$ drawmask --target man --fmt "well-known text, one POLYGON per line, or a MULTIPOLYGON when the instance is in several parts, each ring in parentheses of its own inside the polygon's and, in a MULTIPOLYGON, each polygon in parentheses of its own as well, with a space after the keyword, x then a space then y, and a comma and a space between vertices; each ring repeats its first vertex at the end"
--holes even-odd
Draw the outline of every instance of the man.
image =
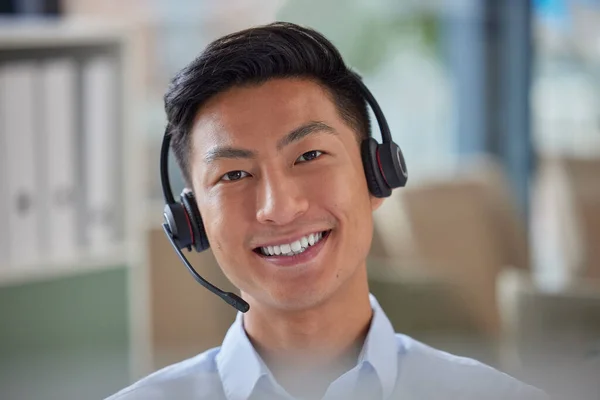
POLYGON ((367 105, 358 88, 355 79, 332 44, 315 31, 287 23, 276 23, 235 33, 214 41, 202 54, 174 78, 165 99, 173 149, 188 187, 192 188, 213 254, 224 272, 251 307, 246 314, 239 313, 221 346, 157 372, 116 394, 112 399, 379 399, 435 399, 544 398, 541 392, 483 364, 437 351, 406 336, 395 333, 383 310, 369 291, 365 261, 372 241, 372 213, 383 201, 369 192, 359 144, 371 134, 367 105))

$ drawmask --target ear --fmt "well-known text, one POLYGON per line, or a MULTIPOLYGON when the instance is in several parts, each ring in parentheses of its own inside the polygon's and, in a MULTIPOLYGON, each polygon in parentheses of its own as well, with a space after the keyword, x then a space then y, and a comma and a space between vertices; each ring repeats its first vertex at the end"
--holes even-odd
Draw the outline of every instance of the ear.
POLYGON ((370 197, 371 207, 373 212, 377 210, 383 203, 385 199, 386 198, 379 198, 371 195, 370 197))

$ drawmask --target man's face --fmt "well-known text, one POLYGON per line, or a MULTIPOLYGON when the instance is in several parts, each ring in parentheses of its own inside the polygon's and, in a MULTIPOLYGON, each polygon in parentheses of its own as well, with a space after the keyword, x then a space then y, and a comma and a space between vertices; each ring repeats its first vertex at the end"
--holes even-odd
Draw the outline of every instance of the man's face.
POLYGON ((309 80, 276 79, 257 86, 233 88, 214 97, 200 111, 196 117, 192 132, 191 172, 193 187, 213 253, 227 277, 242 291, 247 301, 260 303, 281 309, 305 309, 320 303, 358 279, 364 279, 364 274, 357 273, 365 264, 372 237, 372 212, 382 201, 370 196, 366 183, 356 133, 343 121, 330 97, 322 87, 309 80))

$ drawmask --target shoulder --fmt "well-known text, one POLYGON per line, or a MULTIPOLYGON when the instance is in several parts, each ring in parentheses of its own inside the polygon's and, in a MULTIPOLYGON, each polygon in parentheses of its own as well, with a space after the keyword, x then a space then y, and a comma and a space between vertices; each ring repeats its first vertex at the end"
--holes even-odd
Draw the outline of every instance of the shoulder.
POLYGON ((401 383, 399 386, 405 388, 411 393, 419 394, 423 398, 452 398, 475 399, 481 398, 492 399, 531 399, 538 400, 549 399, 543 392, 503 372, 476 360, 451 354, 434 348, 405 335, 396 334, 399 352, 399 366, 398 377, 401 383))
POLYGON ((139 399, 152 400, 178 398, 186 398, 211 399, 218 398, 222 391, 220 380, 216 367, 215 358, 221 348, 216 347, 191 358, 161 369, 141 379, 111 396, 105 400, 135 400, 139 399))

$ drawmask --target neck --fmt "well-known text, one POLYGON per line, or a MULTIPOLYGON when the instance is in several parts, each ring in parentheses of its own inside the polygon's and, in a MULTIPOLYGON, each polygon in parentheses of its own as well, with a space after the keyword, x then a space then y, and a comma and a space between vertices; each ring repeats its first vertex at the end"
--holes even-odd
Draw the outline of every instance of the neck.
POLYGON ((293 394, 293 390, 300 390, 302 380, 314 383, 313 390, 323 390, 328 384, 346 371, 355 366, 369 328, 372 315, 366 272, 366 268, 359 268, 355 275, 332 296, 325 301, 311 308, 297 311, 277 310, 252 300, 251 311, 244 315, 244 327, 252 343, 280 384, 293 394), (294 388, 293 382, 298 382, 299 387, 294 388))

